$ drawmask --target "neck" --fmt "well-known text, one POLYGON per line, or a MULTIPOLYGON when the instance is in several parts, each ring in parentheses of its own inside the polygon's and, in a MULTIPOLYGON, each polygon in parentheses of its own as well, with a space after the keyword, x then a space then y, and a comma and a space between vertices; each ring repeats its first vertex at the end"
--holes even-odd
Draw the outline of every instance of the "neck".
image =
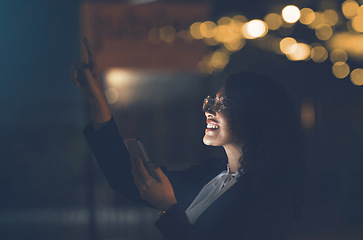
POLYGON ((227 145, 223 146, 226 153, 228 159, 228 163, 230 170, 231 173, 233 173, 239 170, 240 166, 241 168, 240 160, 243 155, 242 148, 242 144, 229 144, 231 145, 227 145))

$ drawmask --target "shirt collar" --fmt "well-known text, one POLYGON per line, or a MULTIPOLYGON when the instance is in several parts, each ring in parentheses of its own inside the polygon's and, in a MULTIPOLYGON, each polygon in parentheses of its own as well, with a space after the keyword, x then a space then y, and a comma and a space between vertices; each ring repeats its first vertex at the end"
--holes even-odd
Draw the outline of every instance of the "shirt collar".
POLYGON ((227 165, 226 167, 227 169, 226 173, 233 177, 239 177, 241 174, 242 169, 239 170, 233 173, 231 172, 229 166, 227 162, 226 166, 227 165))

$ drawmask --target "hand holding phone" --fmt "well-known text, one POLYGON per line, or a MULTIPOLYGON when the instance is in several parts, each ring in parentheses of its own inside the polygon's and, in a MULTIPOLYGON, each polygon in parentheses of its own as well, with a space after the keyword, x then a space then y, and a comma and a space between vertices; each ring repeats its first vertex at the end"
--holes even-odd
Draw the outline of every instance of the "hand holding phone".
POLYGON ((149 163, 150 165, 151 161, 144 146, 141 141, 136 138, 131 138, 129 139, 125 139, 124 142, 128 150, 131 157, 135 156, 136 155, 140 157, 142 161, 145 168, 149 174, 149 175, 158 180, 159 180, 154 171, 150 169, 149 163))

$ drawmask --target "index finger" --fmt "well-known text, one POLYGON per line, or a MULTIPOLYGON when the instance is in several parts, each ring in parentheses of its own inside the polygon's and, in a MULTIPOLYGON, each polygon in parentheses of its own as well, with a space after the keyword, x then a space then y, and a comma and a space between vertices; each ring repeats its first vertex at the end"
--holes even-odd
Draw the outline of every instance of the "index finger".
POLYGON ((87 52, 88 58, 88 64, 91 71, 93 71, 96 67, 96 63, 95 58, 93 52, 93 47, 89 41, 85 36, 83 39, 83 41, 87 52))

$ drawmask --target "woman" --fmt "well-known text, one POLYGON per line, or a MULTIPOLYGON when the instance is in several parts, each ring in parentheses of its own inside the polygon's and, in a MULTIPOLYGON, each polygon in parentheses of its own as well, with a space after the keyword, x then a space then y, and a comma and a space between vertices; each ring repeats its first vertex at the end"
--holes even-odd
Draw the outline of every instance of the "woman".
POLYGON ((172 172, 152 166, 159 180, 150 176, 138 156, 132 156, 132 162, 110 112, 99 77, 94 57, 87 39, 84 40, 88 55, 88 63, 77 61, 73 69, 73 78, 77 86, 81 87, 88 103, 91 107, 92 121, 85 129, 84 133, 101 168, 111 186, 120 193, 140 203, 159 209, 162 213, 155 225, 166 239, 261 239, 275 240, 286 239, 291 222, 297 214, 302 198, 302 163, 301 144, 299 138, 299 124, 289 97, 279 85, 260 75, 249 73, 241 73, 230 76, 223 87, 219 90, 215 98, 207 97, 203 104, 207 125, 203 141, 207 145, 224 147, 228 160, 214 159, 183 171, 172 172))

